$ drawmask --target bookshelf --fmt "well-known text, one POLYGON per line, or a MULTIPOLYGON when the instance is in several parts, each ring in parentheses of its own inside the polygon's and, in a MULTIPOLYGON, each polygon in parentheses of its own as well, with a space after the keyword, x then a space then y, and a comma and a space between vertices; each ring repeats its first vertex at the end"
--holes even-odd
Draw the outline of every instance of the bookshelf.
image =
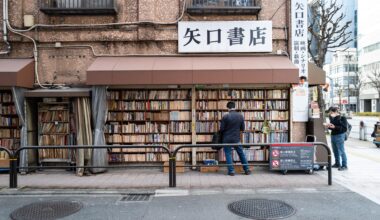
MULTIPOLYGON (((263 89, 195 89, 195 99, 191 93, 192 89, 112 89, 108 91, 108 103, 109 111, 105 131, 107 144, 117 145, 140 144, 163 144, 172 149, 181 144, 200 143, 211 143, 213 133, 219 130, 221 117, 228 113, 226 105, 229 100, 235 101, 238 111, 244 116, 246 129, 242 134, 242 143, 256 143, 287 142, 289 138, 289 89, 261 88, 263 89), (267 127, 264 132, 262 127, 267 127)), ((151 149, 114 149, 110 154, 110 162, 160 162, 167 161, 166 155, 151 149)), ((219 155, 210 148, 200 148, 196 150, 195 157, 198 162, 207 159, 219 159, 224 162, 224 152, 220 150, 219 155)), ((258 147, 253 149, 245 149, 248 160, 252 162, 268 161, 268 150, 258 147)), ((182 148, 176 160, 190 162, 192 158, 192 150, 182 148)), ((238 159, 236 154, 233 159, 238 159)))
MULTIPOLYGON (((227 101, 234 101, 238 111, 245 117, 245 130, 241 136, 242 143, 260 143, 283 142, 287 142, 289 138, 289 93, 288 89, 268 89, 245 89, 211 90, 197 90, 197 127, 197 143, 211 143, 212 134, 218 130, 220 126, 220 121, 224 115, 228 112, 226 107, 227 101), (263 132, 263 125, 269 126, 267 132, 263 132)), ((267 149, 258 147, 247 149, 243 149, 249 162, 259 162, 268 161, 268 153, 267 149)), ((218 158, 220 162, 225 160, 224 150, 219 151, 219 155, 206 148, 198 151, 196 160, 201 161, 208 158, 214 159, 218 158)), ((239 160, 237 153, 234 150, 233 160, 239 160)))
MULTIPOLYGON (((164 145, 174 149, 176 145, 188 143, 191 143, 191 89, 181 89, 177 90, 171 89, 140 89, 136 90, 128 89, 123 90, 109 90, 107 94, 108 110, 107 120, 105 128, 106 144, 119 145, 125 145, 144 144, 151 145, 155 144, 164 145)), ((109 162, 113 162, 117 163, 124 162, 159 162, 168 161, 168 155, 162 153, 160 149, 119 149, 115 148, 109 154, 109 162)), ((181 152, 181 158, 186 158, 190 157, 189 152, 181 152)))
MULTIPOLYGON (((68 99, 63 99, 58 101, 57 98, 43 98, 43 102, 38 102, 38 146, 70 145, 70 103, 68 99)), ((42 149, 38 151, 39 163, 55 163, 64 162, 68 163, 72 162, 71 159, 71 151, 67 149, 42 149)))
MULTIPOLYGON (((0 145, 9 149, 13 148, 15 149, 19 147, 20 141, 20 124, 18 116, 16 110, 15 103, 14 105, 12 94, 10 90, 0 90, 0 145)), ((1 151, 0 154, 0 168, 9 168, 9 156, 5 152, 1 151)))

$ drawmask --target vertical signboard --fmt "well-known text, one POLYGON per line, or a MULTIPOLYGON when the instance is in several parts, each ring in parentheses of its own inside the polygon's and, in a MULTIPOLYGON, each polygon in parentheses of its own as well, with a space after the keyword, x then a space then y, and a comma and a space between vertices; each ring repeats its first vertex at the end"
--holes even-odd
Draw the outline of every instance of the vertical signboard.
POLYGON ((308 121, 308 81, 307 83, 308 75, 308 47, 307 36, 308 32, 307 17, 307 0, 291 0, 291 11, 292 33, 292 60, 295 65, 299 68, 299 77, 306 77, 305 82, 300 82, 300 85, 293 85, 293 103, 292 107, 293 121, 300 122, 304 122, 308 121))

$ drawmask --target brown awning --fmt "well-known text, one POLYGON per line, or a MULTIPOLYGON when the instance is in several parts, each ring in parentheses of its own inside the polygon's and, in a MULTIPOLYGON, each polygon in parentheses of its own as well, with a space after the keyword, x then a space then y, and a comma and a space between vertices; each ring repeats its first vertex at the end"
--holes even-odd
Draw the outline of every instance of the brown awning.
POLYGON ((326 72, 321 68, 317 66, 313 63, 309 62, 308 65, 308 74, 309 78, 308 83, 309 81, 309 85, 324 85, 326 82, 326 72))
POLYGON ((259 57, 237 57, 124 57, 120 58, 110 57, 97 58, 87 70, 87 85, 150 85, 175 84, 179 85, 206 84, 257 84, 261 83, 270 84, 283 84, 298 83, 298 68, 286 57, 275 56, 259 57))
POLYGON ((32 88, 34 83, 34 60, 32 59, 0 59, 0 86, 10 87, 13 86, 23 87, 28 88, 32 88))

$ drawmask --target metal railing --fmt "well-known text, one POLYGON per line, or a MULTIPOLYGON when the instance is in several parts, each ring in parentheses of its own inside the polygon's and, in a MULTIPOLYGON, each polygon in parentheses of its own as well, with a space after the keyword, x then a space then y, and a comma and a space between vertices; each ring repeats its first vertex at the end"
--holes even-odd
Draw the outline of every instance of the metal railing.
MULTIPOLYGON (((121 168, 144 167, 158 167, 162 168, 166 166, 160 165, 148 165, 142 164, 136 165, 132 165, 94 166, 59 166, 41 166, 43 165, 35 166, 31 166, 23 167, 16 165, 21 151, 28 150, 54 149, 68 149, 72 150, 81 149, 111 149, 115 148, 122 149, 142 149, 146 148, 157 149, 161 149, 164 151, 160 153, 167 153, 170 159, 172 157, 172 153, 167 147, 160 145, 102 145, 98 146, 88 145, 67 145, 65 146, 30 146, 22 147, 16 150, 10 150, 4 147, 0 147, 0 150, 4 150, 9 156, 10 164, 9 170, 10 180, 9 188, 17 188, 18 183, 17 178, 18 174, 17 169, 24 169, 28 168, 32 169, 35 168, 39 169, 76 168, 121 168)), ((172 179, 172 167, 169 163, 169 186, 172 179)))
POLYGON ((189 0, 189 7, 196 8, 205 8, 224 7, 228 8, 245 7, 250 7, 257 6, 256 4, 256 0, 189 0))
MULTIPOLYGON (((223 147, 227 146, 234 147, 242 146, 243 148, 247 148, 260 146, 260 147, 264 146, 269 147, 275 144, 275 143, 265 144, 267 143, 259 143, 255 144, 251 143, 252 144, 195 144, 191 144, 183 145, 179 146, 173 151, 171 159, 172 160, 171 165, 173 166, 172 169, 173 172, 172 177, 173 178, 171 181, 173 186, 171 187, 176 187, 176 167, 194 167, 194 165, 189 165, 177 166, 176 163, 176 156, 179 151, 180 150, 184 148, 200 148, 218 146, 223 147)), ((331 151, 329 147, 325 143, 317 142, 312 143, 310 142, 307 142, 303 143, 294 143, 297 144, 303 144, 308 145, 321 146, 325 148, 326 149, 328 158, 327 159, 327 163, 320 162, 319 165, 325 165, 327 166, 328 174, 328 185, 332 185, 332 180, 331 159, 331 151)), ((223 166, 227 166, 232 165, 234 164, 224 164, 222 165, 214 165, 219 167, 223 166)), ((257 166, 257 163, 256 165, 252 164, 243 164, 241 165, 253 166, 257 166)), ((207 165, 198 165, 195 167, 207 167, 207 165)), ((264 165, 268 167, 268 164, 264 165)))
MULTIPOLYGON (((61 168, 120 168, 143 167, 167 167, 162 165, 148 165, 144 164, 138 165, 124 165, 102 166, 49 166, 51 167, 43 166, 32 166, 22 167, 17 164, 19 156, 21 151, 28 150, 53 149, 69 149, 73 150, 78 149, 111 149, 115 148, 130 149, 141 149, 145 148, 160 149, 164 151, 160 153, 167 153, 169 157, 169 187, 176 187, 176 167, 206 167, 206 165, 188 165, 178 166, 176 163, 176 156, 179 151, 184 148, 200 148, 218 146, 222 147, 227 146, 241 146, 245 148, 256 147, 258 146, 263 147, 269 147, 273 144, 260 143, 262 144, 254 144, 195 144, 194 145, 190 144, 178 146, 174 151, 170 151, 167 147, 160 145, 103 145, 99 146, 85 145, 77 146, 79 145, 72 146, 68 145, 64 146, 30 146, 22 147, 16 150, 11 150, 0 146, 0 151, 4 151, 8 154, 10 162, 9 173, 9 188, 17 188, 18 169, 33 168, 44 169, 54 168, 52 169, 61 168)), ((327 151, 327 163, 318 163, 318 164, 327 166, 328 174, 328 185, 332 185, 331 158, 331 150, 326 144, 317 142, 313 143, 308 142, 304 143, 296 143, 299 144, 304 144, 324 147, 327 151)), ((242 165, 255 166, 268 166, 267 162, 262 164, 244 164, 242 165)), ((227 166, 230 164, 221 164, 217 166, 227 166)))
POLYGON ((91 10, 89 9, 110 8, 114 8, 114 0, 40 0, 40 8, 45 9, 43 8, 48 8, 53 9, 51 8, 58 9, 86 9, 91 10))

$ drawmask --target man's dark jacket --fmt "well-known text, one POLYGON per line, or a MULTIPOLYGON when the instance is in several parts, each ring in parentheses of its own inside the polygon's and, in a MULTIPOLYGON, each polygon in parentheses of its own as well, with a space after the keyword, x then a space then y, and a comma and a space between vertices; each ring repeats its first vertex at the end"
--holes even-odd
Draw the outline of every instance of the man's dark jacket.
POLYGON ((226 115, 222 117, 220 128, 220 132, 222 136, 222 142, 225 143, 239 143, 240 141, 240 131, 244 131, 245 127, 244 121, 244 117, 239 113, 233 110, 226 115))
POLYGON ((339 116, 333 117, 335 118, 329 117, 330 121, 335 127, 334 129, 329 128, 332 132, 331 131, 331 135, 336 135, 344 133, 347 131, 348 124, 347 119, 343 116, 337 115, 339 116))

